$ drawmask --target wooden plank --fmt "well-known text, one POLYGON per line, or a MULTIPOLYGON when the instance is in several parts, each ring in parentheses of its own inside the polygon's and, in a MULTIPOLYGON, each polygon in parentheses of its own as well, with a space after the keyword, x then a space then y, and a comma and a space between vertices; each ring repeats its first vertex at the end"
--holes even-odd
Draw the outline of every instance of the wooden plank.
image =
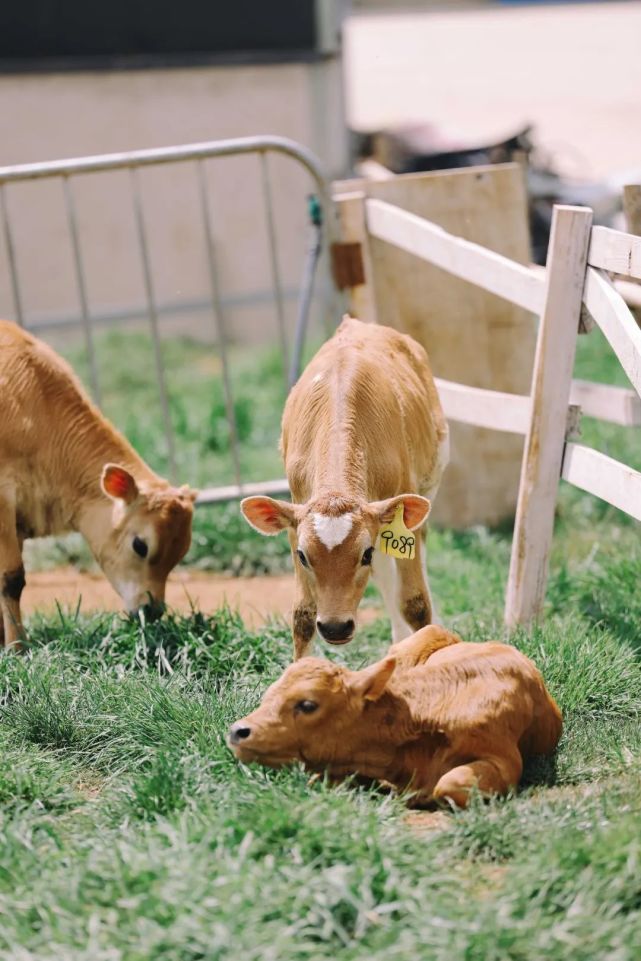
POLYGON ((444 412, 448 419, 489 429, 525 435, 527 433, 531 412, 531 398, 527 396, 483 389, 435 378, 435 381, 444 412))
MULTIPOLYGON (((641 286, 635 282, 622 280, 615 278, 613 282, 614 287, 621 295, 626 304, 633 307, 641 307, 641 286)), ((540 277, 545 278, 545 267, 535 264, 530 264, 530 269, 540 277)))
POLYGON ((624 276, 641 279, 641 237, 636 236, 604 227, 598 226, 593 228, 589 250, 588 259, 588 265, 624 276))
POLYGON ((620 293, 627 305, 636 308, 641 308, 641 286, 632 281, 624 281, 616 279, 614 281, 615 289, 620 293))
POLYGON ((627 306, 607 276, 594 268, 589 268, 586 274, 583 298, 585 305, 609 342, 630 381, 637 392, 641 395, 641 332, 627 306))
POLYGON ((636 392, 628 388, 619 387, 575 379, 571 383, 570 403, 580 406, 582 414, 601 420, 625 426, 641 426, 641 401, 636 392))
POLYGON ((368 231, 373 236, 421 258, 453 275, 465 280, 532 312, 538 314, 543 307, 545 284, 540 276, 528 268, 486 248, 451 234, 435 224, 389 203, 379 200, 371 199, 366 201, 366 218, 368 231))
MULTIPOLYGON (((531 411, 531 398, 526 395, 520 395, 477 388, 435 378, 436 384, 444 411, 448 419, 489 429, 521 434, 527 433, 531 411)), ((574 379, 571 384, 570 405, 580 407, 582 415, 624 426, 641 426, 641 400, 632 389, 574 379)))
POLYGON ((595 450, 576 443, 568 443, 564 454, 562 474, 563 479, 577 487, 604 500, 638 520, 641 520, 641 473, 595 450))
POLYGON ((394 177, 394 173, 373 158, 368 158, 355 164, 356 173, 361 177, 371 180, 381 181, 382 180, 388 180, 394 177))
POLYGON ((376 310, 372 286, 372 267, 367 234, 365 226, 364 195, 362 191, 334 193, 334 204, 336 215, 336 239, 343 243, 359 244, 365 282, 347 289, 348 309, 352 315, 364 321, 376 323, 376 310))
MULTIPOLYGON (((434 375, 449 381, 521 395, 529 393, 538 319, 531 313, 375 237, 370 237, 374 293, 379 321, 411 335, 426 349, 434 375)), ((449 233, 480 245, 524 266, 531 262, 524 171, 519 165, 512 164, 397 176, 388 181, 361 183, 362 190, 371 198, 385 201, 439 225, 449 233)), ((451 451, 449 464, 429 521, 449 527, 462 528, 477 524, 494 525, 514 517, 524 437, 517 434, 489 430, 454 421, 450 429, 451 451)))
POLYGON ((553 529, 554 514, 565 439, 567 416, 575 354, 592 214, 587 207, 556 206, 554 211, 548 256, 546 297, 538 334, 532 389, 532 415, 524 451, 506 597, 505 621, 508 626, 531 622, 540 612, 544 599, 553 529))

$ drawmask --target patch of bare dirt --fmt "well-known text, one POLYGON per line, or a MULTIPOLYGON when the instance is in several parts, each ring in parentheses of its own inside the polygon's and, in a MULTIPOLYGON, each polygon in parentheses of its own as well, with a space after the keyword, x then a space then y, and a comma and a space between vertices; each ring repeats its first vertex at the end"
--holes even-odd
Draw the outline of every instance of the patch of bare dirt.
MULTIPOLYGON (((166 599, 170 608, 187 613, 193 606, 207 614, 226 604, 239 611, 248 626, 255 627, 274 617, 289 618, 294 594, 294 579, 292 575, 284 575, 242 578, 186 570, 175 572, 168 581, 166 599)), ((123 608, 120 599, 106 579, 102 575, 80 572, 70 566, 49 571, 28 573, 21 606, 24 614, 30 614, 36 611, 55 612, 57 604, 64 609, 75 609, 80 600, 80 610, 86 613, 98 611, 118 611, 123 608)), ((364 624, 370 622, 380 615, 380 609, 368 607, 359 610, 359 623, 364 624)))
POLYGON ((410 830, 416 835, 421 837, 445 830, 449 828, 451 824, 451 817, 446 813, 442 811, 409 811, 405 817, 404 820, 410 830))
POLYGON ((77 792, 87 801, 96 801, 100 796, 104 782, 103 778, 98 777, 98 775, 92 775, 79 779, 74 785, 77 792))

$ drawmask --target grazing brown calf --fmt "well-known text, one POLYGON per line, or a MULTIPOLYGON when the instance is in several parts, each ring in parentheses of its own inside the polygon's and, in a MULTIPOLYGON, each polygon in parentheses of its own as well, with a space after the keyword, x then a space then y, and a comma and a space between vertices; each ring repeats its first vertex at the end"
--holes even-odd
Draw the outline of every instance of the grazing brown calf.
POLYGON ((294 657, 303 657, 309 651, 315 628, 331 644, 349 643, 355 630, 356 611, 372 569, 390 615, 395 641, 431 622, 432 606, 422 556, 424 548, 421 537, 415 534, 415 556, 397 559, 374 549, 382 526, 391 523, 401 506, 406 535, 424 523, 448 459, 448 431, 424 349, 409 337, 391 329, 345 318, 334 336, 318 351, 289 395, 283 415, 281 445, 293 503, 257 496, 247 498, 240 504, 245 517, 260 533, 272 535, 287 529, 293 555, 296 583, 293 619, 294 657))
POLYGON ((464 808, 474 788, 485 794, 501 794, 518 785, 525 756, 551 753, 558 743, 562 725, 560 712, 532 661, 510 646, 493 642, 468 644, 441 628, 431 625, 392 647, 384 660, 355 672, 321 659, 305 658, 291 665, 266 693, 258 709, 230 727, 229 745, 239 760, 277 767, 300 760, 311 771, 327 771, 333 779, 355 774, 413 791, 413 804, 449 800, 464 808))
POLYGON ((0 609, 0 645, 17 645, 23 634, 19 601, 25 582, 22 554, 23 539, 78 530, 84 535, 97 561, 131 613, 143 607, 151 617, 161 612, 167 576, 190 547, 194 494, 188 487, 174 488, 156 475, 91 403, 69 366, 49 347, 10 322, 0 321, 0 609))

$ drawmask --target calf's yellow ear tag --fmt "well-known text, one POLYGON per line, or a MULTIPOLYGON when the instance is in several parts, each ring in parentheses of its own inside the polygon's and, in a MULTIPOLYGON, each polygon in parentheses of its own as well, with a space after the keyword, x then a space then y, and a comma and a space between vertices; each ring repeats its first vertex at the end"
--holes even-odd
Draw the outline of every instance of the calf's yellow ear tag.
POLYGON ((413 559, 415 555, 416 538, 415 533, 407 528, 404 523, 404 506, 402 500, 397 506, 392 521, 381 527, 377 541, 376 547, 384 554, 401 559, 413 559))

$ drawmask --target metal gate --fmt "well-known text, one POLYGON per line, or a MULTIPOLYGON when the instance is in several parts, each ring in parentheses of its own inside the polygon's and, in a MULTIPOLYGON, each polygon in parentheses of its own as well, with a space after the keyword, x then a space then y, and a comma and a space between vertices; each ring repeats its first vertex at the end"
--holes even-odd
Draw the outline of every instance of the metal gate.
MULTIPOLYGON (((160 306, 150 251, 148 216, 141 190, 140 169, 164 164, 193 164, 202 221, 202 235, 208 272, 208 302, 212 313, 219 356, 232 463, 233 483, 202 489, 198 503, 205 504, 232 500, 251 493, 285 493, 288 489, 286 480, 244 481, 241 470, 238 433, 229 365, 230 332, 225 321, 225 307, 221 293, 219 262, 220 249, 215 248, 205 163, 216 158, 253 154, 257 156, 268 238, 271 295, 283 361, 283 373, 290 387, 298 375, 307 327, 314 280, 325 244, 323 225, 330 225, 327 182, 317 158, 307 148, 291 140, 269 135, 225 140, 0 168, 0 214, 15 315, 20 324, 39 334, 38 325, 27 321, 21 277, 21 250, 11 212, 13 184, 52 178, 60 182, 79 308, 79 317, 59 319, 61 325, 76 324, 82 331, 88 362, 90 388, 96 403, 101 404, 101 386, 96 354, 95 327, 98 318, 90 306, 83 250, 83 240, 74 189, 78 176, 126 170, 130 178, 129 188, 144 289, 144 316, 148 319, 170 476, 176 480, 176 445, 159 326, 160 306), (288 343, 285 321, 284 294, 278 251, 277 221, 268 154, 285 155, 310 175, 314 191, 309 196, 309 236, 297 301, 296 326, 293 346, 288 343)), ((324 294, 333 306, 335 292, 329 269, 324 270, 324 294)))

